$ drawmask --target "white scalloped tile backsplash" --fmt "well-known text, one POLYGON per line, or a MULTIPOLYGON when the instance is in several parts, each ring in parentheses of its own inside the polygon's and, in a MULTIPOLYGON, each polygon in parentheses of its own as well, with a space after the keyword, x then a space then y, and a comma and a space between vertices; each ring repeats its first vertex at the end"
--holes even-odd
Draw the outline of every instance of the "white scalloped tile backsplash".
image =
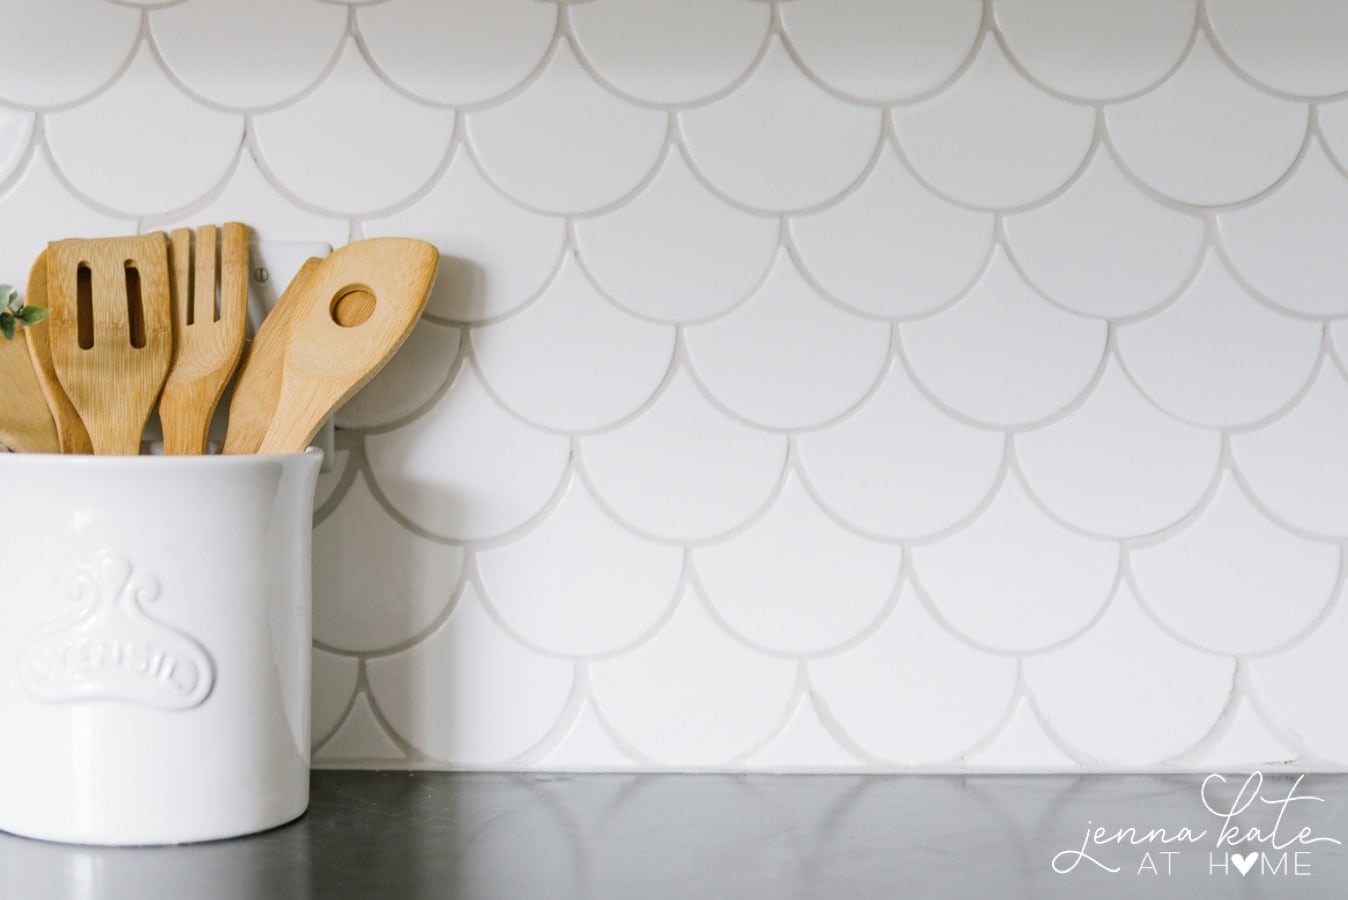
POLYGON ((1348 767, 1348 720, 1336 702, 1348 673, 1344 560, 1348 516, 1348 5, 1224 0, 570 0, 0 0, 0 279, 19 282, 45 240, 241 218, 264 239, 332 242, 393 233, 435 241, 444 257, 425 319, 390 367, 339 414, 337 468, 322 479, 315 537, 315 761, 321 765, 570 769, 1202 769, 1254 765, 1348 767))

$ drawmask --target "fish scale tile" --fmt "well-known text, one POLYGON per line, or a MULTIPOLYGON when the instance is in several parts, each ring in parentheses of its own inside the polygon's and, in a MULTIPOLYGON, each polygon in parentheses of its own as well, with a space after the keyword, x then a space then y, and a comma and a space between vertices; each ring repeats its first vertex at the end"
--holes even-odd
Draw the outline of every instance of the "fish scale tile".
POLYGON ((455 112, 420 105, 395 91, 372 70, 353 40, 346 40, 335 67, 317 87, 292 104, 259 114, 254 120, 254 134, 261 160, 272 176, 307 204, 340 214, 372 213, 405 201, 422 191, 444 161, 454 128, 455 112))
POLYGON ((1198 266, 1207 234, 1203 218, 1167 205, 1132 183, 1107 148, 1101 144, 1079 176, 1062 193, 1041 206, 1005 217, 1003 224, 1008 250, 1029 281, 1057 304, 1087 315, 1113 319, 1149 314, 1177 293, 1198 266))
POLYGON ((670 149, 653 179, 629 202, 602 215, 578 219, 573 226, 580 258, 600 288, 616 303, 640 316, 671 322, 694 322, 717 318, 742 301, 764 278, 778 249, 779 227, 776 218, 740 210, 716 196, 696 177, 680 152, 670 149))
POLYGON ((336 5, 315 3, 289 8, 264 0, 191 0, 153 11, 148 20, 152 37, 169 70, 194 94, 226 107, 255 108, 284 104, 315 84, 339 51, 347 22, 347 11, 336 5), (285 67, 258 67, 255 61, 261 58, 285 58, 285 67))
POLYGON ((915 105, 895 108, 892 122, 901 147, 920 177, 948 198, 970 206, 988 209, 1021 207, 1042 200, 1067 183, 1087 156, 1094 140, 1095 112, 1090 107, 1052 96, 1024 78, 1012 66, 997 41, 985 36, 972 63, 950 87, 915 105))
POLYGON ((772 11, 767 3, 726 3, 719 0, 684 0, 676 5, 659 0, 596 0, 566 7, 568 18, 579 48, 600 79, 622 93, 650 103, 680 104, 693 103, 724 91, 747 73, 767 38, 772 11))
POLYGON ((904 586, 895 607, 881 626, 855 646, 807 664, 809 678, 828 710, 846 732, 871 756, 898 764, 941 763, 955 759, 994 730, 1006 716, 1018 679, 1015 659, 978 650, 945 629, 928 612, 911 586, 904 586), (942 684, 940 692, 930 690, 931 684, 942 684))
POLYGON ((147 44, 141 44, 132 62, 109 88, 85 103, 45 115, 46 140, 56 167, 71 184, 95 203, 123 214, 142 215, 183 207, 199 199, 224 178, 239 153, 244 135, 244 117, 210 108, 188 97, 169 79, 147 44))
POLYGON ((961 295, 973 283, 991 255, 996 222, 993 214, 966 209, 937 196, 923 185, 889 148, 884 150, 863 183, 839 203, 818 212, 791 218, 791 234, 803 267, 840 304, 867 316, 901 318, 916 317, 935 310, 961 295))
POLYGON ((524 0, 394 0, 359 7, 356 12, 357 27, 377 69, 401 89, 413 95, 441 105, 476 104, 498 99, 524 82, 543 60, 555 32, 558 10, 550 4, 524 0))
POLYGON ((901 101, 932 91, 954 76, 972 53, 983 17, 983 4, 977 0, 922 0, 897 4, 883 0, 858 0, 852 4, 852 15, 839 15, 830 0, 798 0, 780 6, 784 34, 801 59, 806 70, 834 90, 876 103, 901 101))
POLYGON ((1 8, 5 26, 0 43, 8 63, 0 79, 0 97, 7 102, 36 107, 57 107, 82 101, 107 88, 121 72, 136 47, 142 17, 136 9, 105 2, 90 3, 83 0, 7 0, 1 8))
MULTIPOLYGON (((678 768, 871 771, 1136 769, 1260 765, 1348 769, 1348 734, 1326 688, 1347 678, 1343 573, 1348 337, 1343 241, 1348 224, 1348 14, 1331 2, 1232 0, 851 0, 586 0, 296 0, 284 15, 259 0, 0 0, 0 280, 19 285, 44 241, 242 219, 264 240, 344 241, 382 234, 424 238, 443 254, 427 317, 389 368, 338 415, 340 453, 323 484, 316 547, 313 741, 318 765, 615 770, 678 768)), ((826 842, 847 820, 820 824, 826 842)))
POLYGON ((1109 765, 1126 768, 1159 763, 1190 750, 1210 731, 1228 704, 1236 666, 1232 658, 1190 648, 1162 630, 1145 614, 1125 584, 1114 594, 1103 616, 1082 636, 1062 647, 1025 660, 1025 681, 1053 731, 1076 750, 1109 765))

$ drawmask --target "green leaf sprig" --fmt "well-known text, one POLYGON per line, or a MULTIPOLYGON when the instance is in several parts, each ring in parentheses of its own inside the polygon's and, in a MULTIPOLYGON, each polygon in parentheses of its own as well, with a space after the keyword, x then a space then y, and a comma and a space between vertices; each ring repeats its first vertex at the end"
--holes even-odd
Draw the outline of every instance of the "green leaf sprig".
POLYGON ((19 326, 29 326, 41 321, 49 315, 51 309, 25 305, 16 289, 7 284, 0 284, 0 332, 6 340, 12 340, 19 326))

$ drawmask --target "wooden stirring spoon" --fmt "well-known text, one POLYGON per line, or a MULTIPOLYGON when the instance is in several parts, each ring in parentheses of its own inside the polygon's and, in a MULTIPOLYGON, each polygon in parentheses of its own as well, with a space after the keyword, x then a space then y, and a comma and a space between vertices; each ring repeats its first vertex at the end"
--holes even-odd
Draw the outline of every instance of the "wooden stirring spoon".
POLYGON ((47 250, 49 317, 52 356, 57 378, 85 424, 96 454, 138 455, 144 426, 162 387, 172 356, 172 318, 165 233, 156 232, 138 237, 64 240, 50 243, 47 250))
POLYGON ((204 454, 212 416, 243 349, 247 312, 249 267, 248 228, 240 223, 226 223, 221 229, 218 260, 215 226, 198 227, 194 247, 191 229, 175 229, 170 236, 172 278, 174 357, 158 404, 166 454, 204 454), (217 286, 220 306, 216 309, 217 286))
MULTIPOLYGON (((70 454, 91 454, 93 450, 88 432, 57 378, 53 365, 48 320, 24 328, 24 336, 40 387, 55 424, 59 442, 60 452, 70 454)), ((27 289, 26 304, 44 307, 48 305, 46 249, 38 254, 30 272, 27 289)))
MULTIPOLYGON (((288 318, 287 340, 253 348, 240 379, 278 383, 272 417, 256 453, 286 453, 303 451, 329 415, 370 380, 405 341, 423 309, 435 277, 439 256, 435 247, 424 241, 402 238, 371 238, 347 244, 320 262, 300 290, 286 298, 296 307, 282 314, 288 318), (277 381, 272 369, 281 370, 277 381)), ((233 451, 227 435, 226 452, 247 452, 236 439, 233 451)))
POLYGON ((229 409, 227 435, 221 452, 229 454, 253 453, 257 451, 273 417, 279 397, 282 372, 280 365, 265 360, 276 360, 283 355, 294 313, 302 306, 297 297, 321 262, 320 258, 308 258, 284 290, 271 312, 267 315, 244 353, 229 409), (250 361, 256 358, 265 361, 255 364, 250 361))

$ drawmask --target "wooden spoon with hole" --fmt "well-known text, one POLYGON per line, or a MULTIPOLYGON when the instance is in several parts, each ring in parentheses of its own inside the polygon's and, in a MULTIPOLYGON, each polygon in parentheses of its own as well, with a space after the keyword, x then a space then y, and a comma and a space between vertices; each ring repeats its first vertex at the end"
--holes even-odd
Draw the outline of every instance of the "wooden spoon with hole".
POLYGON ((423 309, 435 277, 440 255, 434 246, 424 241, 404 238, 372 238, 350 243, 325 258, 311 271, 296 292, 287 291, 258 334, 240 375, 240 390, 233 401, 225 448, 226 453, 251 452, 241 434, 236 435, 235 407, 251 395, 256 400, 259 393, 251 382, 278 385, 268 426, 254 450, 260 453, 303 452, 328 416, 369 381, 384 366, 409 335, 423 309), (274 334, 261 341, 271 317, 281 313, 285 335, 274 334))

